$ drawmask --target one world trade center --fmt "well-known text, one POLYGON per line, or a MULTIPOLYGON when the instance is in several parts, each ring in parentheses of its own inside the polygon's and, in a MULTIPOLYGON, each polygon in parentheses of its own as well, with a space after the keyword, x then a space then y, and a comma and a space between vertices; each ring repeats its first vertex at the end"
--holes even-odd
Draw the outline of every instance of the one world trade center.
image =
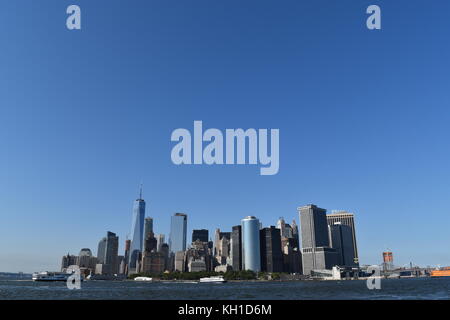
POLYGON ((129 254, 128 269, 128 273, 134 273, 138 271, 136 269, 137 265, 137 261, 139 258, 143 248, 143 233, 144 229, 145 209, 146 204, 142 197, 142 188, 141 186, 139 199, 135 200, 133 208, 132 226, 131 233, 131 241, 129 254))

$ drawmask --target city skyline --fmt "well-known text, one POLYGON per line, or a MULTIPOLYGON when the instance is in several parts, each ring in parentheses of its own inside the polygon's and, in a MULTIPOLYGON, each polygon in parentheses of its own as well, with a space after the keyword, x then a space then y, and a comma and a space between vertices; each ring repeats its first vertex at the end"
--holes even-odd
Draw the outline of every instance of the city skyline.
MULTIPOLYGON (((145 213, 146 202, 143 196, 142 188, 142 184, 141 184, 139 193, 139 197, 135 201, 132 210, 133 223, 138 215, 143 222, 146 222, 142 224, 142 233, 144 236, 137 238, 143 240, 141 244, 142 246, 141 253, 144 252, 145 234, 144 231, 147 228, 151 228, 151 234, 156 238, 164 235, 166 241, 165 242, 171 248, 169 244, 171 240, 170 233, 171 235, 170 229, 165 233, 154 229, 155 218, 145 213), (143 211, 142 209, 142 204, 143 202, 143 211), (147 223, 151 221, 150 225, 147 223)), ((189 240, 190 236, 193 236, 194 231, 206 231, 210 234, 209 241, 215 242, 211 235, 210 230, 221 230, 216 227, 212 227, 211 229, 205 229, 203 226, 198 228, 193 227, 189 227, 189 223, 188 214, 175 212, 169 215, 170 220, 172 221, 174 217, 181 217, 185 220, 184 224, 186 229, 185 240, 184 251, 188 248, 192 247, 192 243, 189 240)), ((329 211, 326 209, 317 208, 320 210, 323 210, 324 214, 326 211, 326 217, 323 224, 328 221, 328 227, 332 227, 331 226, 330 222, 336 220, 339 215, 345 215, 343 216, 348 219, 351 214, 351 221, 352 229, 349 229, 350 235, 354 237, 355 235, 354 230, 355 226, 354 215, 346 210, 333 210, 329 211)), ((277 221, 274 216, 272 223, 266 224, 262 223, 257 217, 252 216, 248 216, 240 220, 242 224, 246 219, 255 219, 258 223, 259 230, 269 230, 274 227, 280 229, 280 221, 283 220, 284 222, 284 217, 279 217, 277 221)), ((118 252, 118 256, 125 251, 124 240, 118 235, 118 241, 116 251, 118 252)), ((381 265, 383 258, 381 255, 383 253, 387 250, 391 250, 391 248, 385 248, 379 252, 379 261, 372 263, 363 263, 360 265, 367 265, 376 264, 381 265)), ((93 251, 98 255, 102 241, 106 241, 106 240, 109 235, 116 236, 116 233, 107 230, 107 237, 104 237, 100 242, 97 251, 93 251)), ((298 225, 301 229, 301 219, 300 210, 303 207, 298 207, 297 216, 293 218, 293 222, 299 221, 298 225)), ((32 272, 31 269, 26 271, 20 270, 14 270, 6 271, 0 270, 0 272, 32 272)), ((243 250, 242 266, 245 266, 245 254, 243 250)), ((302 239, 300 235, 299 242, 300 247, 302 247, 302 239)), ((259 259, 257 259, 258 266, 256 268, 258 271, 261 268, 259 264, 259 259)), ((87 247, 85 248, 81 248, 81 253, 84 250, 91 250, 87 247)), ((132 243, 131 239, 129 239, 128 235, 124 238, 132 243)), ((305 207, 310 207, 308 206, 317 207, 314 205, 308 205, 302 206, 305 207)), ((73 252, 66 252, 67 256, 69 253, 72 257, 73 252)), ((259 232, 258 237, 255 241, 259 243, 259 232)), ((230 231, 234 228, 238 226, 231 226, 230 231)), ((102 260, 98 260, 100 264, 103 263, 102 260)), ((356 241, 353 244, 356 249, 356 241)), ((328 237, 328 232, 332 232, 327 230, 327 235, 328 237)), ((129 263, 131 262, 131 253, 129 263)), ((331 240, 332 239, 326 239, 326 241, 331 240)), ((357 240, 353 237, 353 241, 357 240)), ((132 228, 134 228, 134 222, 132 228)), ((240 224, 239 227, 243 227, 240 224)), ((329 237, 332 237, 331 233, 329 237)), ((56 262, 55 265, 59 265, 56 262)), ((158 245, 159 248, 159 242, 158 245)), ((92 246, 94 248, 96 247, 92 246)))
MULTIPOLYGON (((138 232, 144 236, 137 238, 142 240, 141 246, 142 244, 141 254, 144 250, 146 233, 144 230, 148 231, 156 238, 163 236, 165 237, 165 243, 170 247, 171 238, 170 236, 171 232, 170 229, 165 233, 154 229, 155 218, 145 213, 146 202, 143 196, 142 183, 139 190, 139 196, 135 201, 132 210, 133 223, 132 230, 134 229, 134 223, 137 217, 144 222, 141 226, 142 232, 138 232), (147 230, 148 227, 152 230, 147 230)), ((349 227, 349 233, 351 236, 353 241, 356 241, 354 229, 356 229, 355 226, 354 214, 350 213, 346 210, 330 210, 318 208, 314 205, 307 204, 309 205, 302 206, 307 207, 313 206, 327 214, 323 224, 325 226, 331 227, 332 223, 331 222, 344 219, 351 219, 351 223, 347 222, 352 228, 349 227), (336 218, 343 214, 343 218, 336 218)), ((210 230, 221 230, 216 227, 212 227, 211 229, 206 229, 202 226, 198 228, 193 227, 189 227, 189 223, 188 214, 175 212, 169 215, 170 220, 172 221, 174 217, 181 217, 184 219, 185 237, 184 251, 188 248, 192 247, 193 242, 189 241, 190 237, 194 235, 194 232, 202 231, 206 231, 210 234, 209 241, 215 242, 211 235, 210 230)), ((262 223, 257 217, 250 216, 241 219, 241 223, 249 219, 255 219, 258 223, 259 230, 269 230, 274 227, 282 230, 284 226, 284 217, 280 217, 276 220, 274 216, 272 223, 266 224, 262 223), (280 221, 283 221, 283 227, 280 226, 280 221)), ((117 235, 118 241, 116 250, 118 256, 125 251, 125 247, 123 244, 123 238, 117 235)), ((391 248, 384 248, 379 252, 380 260, 374 263, 363 263, 360 265, 369 265, 373 264, 382 265, 383 258, 381 255, 387 250, 391 250, 391 248)), ((105 241, 111 235, 116 238, 116 233, 107 230, 107 236, 100 240, 96 253, 98 256, 102 241, 105 241)), ((298 225, 301 229, 301 217, 300 210, 302 207, 298 207, 297 216, 293 218, 293 222, 299 221, 298 225)), ((0 269, 0 272, 32 272, 31 269, 26 271, 20 270, 4 271, 0 269)), ((245 267, 245 254, 243 249, 242 266, 245 267)), ((327 238, 330 231, 330 238, 323 241, 331 241, 331 229, 327 233, 327 238)), ((88 246, 87 248, 81 248, 81 253, 85 250, 91 250, 88 246)), ((300 247, 302 247, 302 239, 300 235, 299 240, 300 247)), ((259 238, 260 236, 258 231, 258 238, 254 241, 259 243, 260 239, 259 238)), ((257 270, 260 270, 259 259, 257 259, 258 263, 257 270)), ((129 232, 125 239, 128 241, 133 242, 128 238, 129 232)), ((69 252, 64 253, 72 256, 73 252, 69 252)), ((129 263, 133 266, 130 253, 130 258, 129 263)), ((356 242, 352 242, 355 249, 356 249, 356 242)), ((230 231, 235 228, 236 226, 231 226, 230 231)), ((103 263, 103 260, 98 260, 98 263, 103 263)), ((171 252, 176 253, 176 251, 169 250, 171 252)), ((103 251, 101 255, 105 254, 103 251)), ((160 245, 158 242, 158 248, 160 245)), ((54 264, 58 266, 58 263, 54 264)), ((425 268, 425 265, 421 266, 425 268)), ((256 268, 253 265, 252 268, 256 268)), ((357 253, 355 256, 358 257, 357 253)), ((242 227, 242 225, 238 226, 242 227)))
POLYGON ((383 2, 383 30, 367 30, 367 4, 356 1, 305 1, 287 0, 281 5, 266 0, 245 2, 196 0, 196 4, 140 1, 129 5, 103 0, 83 2, 83 30, 70 32, 64 25, 67 5, 48 0, 37 1, 25 0, 25 4, 8 0, 1 3, 0 18, 5 26, 0 32, 6 48, 0 54, 0 141, 0 271, 57 270, 61 255, 89 247, 92 251, 108 229, 120 237, 119 249, 122 253, 126 236, 131 237, 131 207, 138 194, 138 182, 145 183, 146 214, 154 219, 154 231, 170 235, 170 217, 178 211, 189 214, 187 238, 193 229, 230 230, 248 215, 256 216, 265 226, 274 225, 279 216, 298 221, 296 208, 312 202, 330 210, 345 210, 356 214, 359 263, 379 264, 383 250, 393 250, 397 265, 450 265, 450 256, 442 244, 450 242, 448 195, 450 191, 450 160, 448 120, 450 116, 448 85, 450 47, 446 25, 450 2, 439 0, 439 5, 425 6, 422 2, 401 0, 383 2), (191 128, 194 121, 202 121, 205 130, 212 128, 279 128, 279 174, 261 177, 258 165, 200 165, 176 166, 171 160, 171 133, 178 128, 191 128))
POLYGON ((343 211, 326 214, 327 210, 313 204, 309 204, 298 208, 300 231, 294 218, 290 225, 280 216, 276 226, 265 227, 255 216, 247 216, 241 220, 241 225, 233 226, 231 232, 223 232, 216 227, 214 241, 208 239, 209 230, 205 229, 192 229, 192 242, 187 243, 187 231, 188 215, 184 213, 176 213, 171 216, 170 234, 168 243, 160 242, 165 236, 161 234, 155 235, 153 227, 154 218, 145 216, 145 201, 143 197, 141 184, 139 195, 133 206, 132 215, 132 230, 133 238, 144 234, 141 250, 133 241, 126 238, 124 256, 119 255, 119 239, 114 232, 108 231, 107 236, 102 238, 98 244, 97 257, 93 256, 89 248, 82 248, 78 257, 69 253, 62 258, 61 271, 66 272, 69 267, 75 264, 80 268, 84 276, 110 278, 131 276, 135 274, 160 274, 173 271, 186 272, 210 271, 220 272, 248 270, 254 272, 287 273, 311 276, 317 273, 329 272, 336 266, 347 272, 360 270, 356 251, 357 245, 354 214, 343 211))

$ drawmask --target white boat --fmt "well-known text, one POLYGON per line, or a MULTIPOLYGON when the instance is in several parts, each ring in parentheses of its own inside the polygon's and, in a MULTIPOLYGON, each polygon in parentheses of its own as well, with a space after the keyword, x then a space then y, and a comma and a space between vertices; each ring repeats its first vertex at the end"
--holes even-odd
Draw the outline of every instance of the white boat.
POLYGON ((136 281, 149 282, 153 281, 153 278, 147 277, 137 277, 133 280, 136 281))
POLYGON ((67 273, 57 272, 49 272, 45 271, 47 272, 37 272, 33 273, 32 278, 33 281, 67 281, 71 274, 67 273))
POLYGON ((216 277, 200 278, 200 283, 224 283, 227 281, 222 277, 224 276, 214 276, 216 277))
POLYGON ((109 275, 95 274, 91 274, 86 277, 86 280, 101 281, 122 281, 126 279, 127 278, 123 275, 109 275))

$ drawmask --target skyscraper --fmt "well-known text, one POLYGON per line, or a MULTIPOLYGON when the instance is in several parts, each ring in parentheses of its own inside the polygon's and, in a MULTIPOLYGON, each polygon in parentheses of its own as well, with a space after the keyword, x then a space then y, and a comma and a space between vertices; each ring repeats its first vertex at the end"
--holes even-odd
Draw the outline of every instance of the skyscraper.
POLYGON ((104 237, 99 241, 97 253, 97 263, 102 264, 106 263, 105 262, 104 260, 106 247, 106 238, 104 237))
POLYGON ((157 251, 157 240, 154 236, 153 231, 147 231, 144 245, 145 249, 142 255, 142 259, 140 272, 151 273, 160 273, 164 271, 165 265, 164 254, 157 251))
POLYGON ((131 244, 131 240, 126 239, 125 244, 124 263, 124 268, 123 272, 124 274, 128 274, 128 267, 130 251, 131 244))
POLYGON ((168 244, 166 243, 162 243, 161 246, 162 247, 158 250, 162 253, 163 253, 165 261, 165 270, 173 271, 173 263, 171 263, 171 256, 168 244))
POLYGON ((312 270, 330 269, 337 263, 337 255, 334 249, 330 248, 328 227, 326 215, 326 210, 311 204, 298 208, 300 218, 301 230, 302 249, 301 250, 302 254, 303 274, 310 275, 312 270))
POLYGON ((352 236, 353 247, 355 258, 355 262, 358 266, 359 262, 357 246, 356 235, 354 219, 354 214, 346 211, 333 211, 332 214, 328 214, 327 217, 327 222, 329 226, 331 226, 338 222, 351 228, 352 236))
POLYGON ((344 267, 355 267, 357 266, 353 243, 352 230, 348 225, 344 225, 337 221, 334 225, 329 226, 330 238, 330 246, 337 251, 338 256, 337 265, 344 267))
POLYGON ((242 254, 243 270, 249 270, 257 272, 261 271, 260 238, 260 222, 255 216, 249 216, 241 220, 242 232, 242 254))
POLYGON ((302 273, 302 263, 301 254, 299 249, 297 245, 299 243, 295 239, 281 238, 282 253, 283 259, 283 271, 290 273, 302 273))
POLYGON ((227 262, 229 261, 231 248, 230 245, 231 237, 231 233, 229 232, 221 232, 220 229, 216 229, 215 234, 214 248, 213 252, 216 264, 219 265, 227 265, 227 262))
POLYGON ((208 242, 201 241, 197 239, 193 242, 191 247, 186 251, 186 255, 185 257, 187 270, 190 272, 211 271, 212 265, 212 261, 210 253, 210 249, 208 247, 208 242))
POLYGON ((294 244, 293 247, 295 248, 299 248, 299 232, 298 227, 296 223, 295 218, 292 222, 291 226, 292 228, 292 235, 294 240, 294 244))
POLYGON ((105 264, 110 265, 110 270, 112 274, 117 274, 119 266, 118 261, 118 257, 119 237, 115 235, 117 234, 111 232, 107 232, 107 238, 106 236, 107 242, 106 241, 105 260, 105 264))
POLYGON ((283 272, 283 258, 281 248, 282 248, 281 241, 281 230, 272 226, 268 228, 264 228, 260 230, 260 242, 261 264, 261 270, 265 272, 283 272))
POLYGON ((163 234, 158 234, 156 235, 157 243, 157 251, 160 252, 161 252, 162 246, 165 242, 165 235, 163 234))
POLYGON ((187 231, 187 215, 182 213, 177 213, 171 217, 171 227, 170 232, 169 243, 170 251, 174 253, 181 251, 186 251, 187 231))
POLYGON ((174 266, 175 264, 174 270, 180 272, 185 272, 185 259, 186 253, 183 251, 177 251, 175 255, 174 266))
POLYGON ((151 233, 153 236, 153 218, 149 217, 146 217, 144 220, 144 236, 143 240, 145 241, 146 238, 150 236, 151 233))
POLYGON ((202 242, 208 242, 209 240, 209 231, 205 229, 202 229, 198 230, 193 230, 192 237, 192 242, 193 244, 196 240, 200 240, 202 242))
POLYGON ((128 270, 130 272, 136 272, 136 262, 143 250, 144 229, 145 207, 146 203, 142 198, 142 189, 141 187, 140 196, 134 203, 132 221, 131 236, 130 251, 129 255, 128 270))
POLYGON ((142 266, 140 271, 146 273, 155 274, 159 274, 164 272, 165 270, 165 257, 163 253, 159 252, 144 252, 144 254, 142 260, 142 266))
POLYGON ((146 238, 144 244, 144 252, 148 252, 146 253, 153 252, 157 252, 157 240, 153 235, 153 233, 150 233, 146 238))
POLYGON ((98 258, 97 256, 98 262, 97 266, 102 266, 97 269, 101 271, 102 274, 117 274, 119 270, 118 257, 118 249, 119 239, 115 233, 108 231, 107 236, 103 238, 99 243, 98 258))
POLYGON ((231 241, 231 255, 232 267, 234 271, 238 271, 242 270, 242 227, 240 226, 234 226, 233 228, 232 226, 231 241))
POLYGON ((277 228, 280 229, 281 233, 281 236, 283 236, 283 232, 285 227, 285 221, 283 217, 280 217, 278 221, 277 222, 277 228))

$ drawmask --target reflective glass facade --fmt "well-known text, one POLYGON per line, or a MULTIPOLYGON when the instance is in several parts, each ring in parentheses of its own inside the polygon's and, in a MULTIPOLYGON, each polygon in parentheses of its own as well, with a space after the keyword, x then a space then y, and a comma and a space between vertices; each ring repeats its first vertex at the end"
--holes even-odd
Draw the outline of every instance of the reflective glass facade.
POLYGON ((250 216, 242 220, 242 258, 243 270, 250 270, 256 272, 261 271, 261 265, 260 242, 260 223, 258 219, 254 217, 250 216))
POLYGON ((171 217, 171 225, 169 243, 170 251, 175 253, 181 251, 186 251, 187 229, 187 215, 182 213, 177 213, 171 217))
POLYGON ((143 250, 144 227, 145 211, 145 201, 142 199, 138 199, 134 202, 131 234, 130 252, 129 255, 129 269, 133 269, 136 268, 136 259, 138 259, 139 255, 143 250))

